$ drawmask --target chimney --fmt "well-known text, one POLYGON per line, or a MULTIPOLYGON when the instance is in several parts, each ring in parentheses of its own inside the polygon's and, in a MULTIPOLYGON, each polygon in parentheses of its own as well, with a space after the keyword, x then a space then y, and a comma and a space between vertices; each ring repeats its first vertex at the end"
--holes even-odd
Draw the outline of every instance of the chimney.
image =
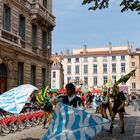
POLYGON ((112 49, 112 44, 113 43, 109 42, 109 53, 111 53, 112 49))
POLYGON ((132 47, 132 46, 128 40, 127 42, 128 50, 127 48, 128 53, 131 53, 132 47))
POLYGON ((86 51, 87 47, 84 43, 84 46, 83 53, 86 54, 86 51))
POLYGON ((66 50, 66 55, 69 56, 69 49, 66 50))

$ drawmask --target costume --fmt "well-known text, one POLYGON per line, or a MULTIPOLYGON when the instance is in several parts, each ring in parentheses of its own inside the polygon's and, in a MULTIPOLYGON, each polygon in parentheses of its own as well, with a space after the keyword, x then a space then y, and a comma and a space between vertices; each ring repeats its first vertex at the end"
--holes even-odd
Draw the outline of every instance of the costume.
POLYGON ((59 96, 59 99, 61 99, 61 102, 70 106, 72 106, 76 108, 79 107, 83 107, 84 105, 81 99, 81 98, 76 95, 68 96, 70 95, 62 95, 64 96, 59 96))

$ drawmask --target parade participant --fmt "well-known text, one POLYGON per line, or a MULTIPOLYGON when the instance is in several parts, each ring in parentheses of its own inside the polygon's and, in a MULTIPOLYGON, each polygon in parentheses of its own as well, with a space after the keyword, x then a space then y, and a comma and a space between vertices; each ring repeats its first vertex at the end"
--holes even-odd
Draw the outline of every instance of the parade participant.
POLYGON ((82 94, 81 98, 83 102, 85 109, 86 107, 86 95, 82 94))
POLYGON ((65 104, 69 105, 76 108, 83 108, 84 106, 82 99, 76 95, 75 88, 74 84, 73 83, 69 83, 65 86, 66 90, 66 94, 62 96, 59 96, 60 101, 65 104))
POLYGON ((50 99, 51 99, 52 95, 52 92, 48 92, 45 98, 45 105, 43 109, 44 111, 44 116, 43 129, 45 129, 46 123, 51 121, 53 112, 53 105, 50 99))
POLYGON ((117 86, 116 95, 114 98, 114 102, 112 110, 112 117, 111 118, 112 122, 110 126, 110 129, 106 132, 112 133, 113 126, 115 117, 118 112, 119 116, 121 124, 121 132, 123 135, 124 131, 124 118, 125 108, 124 110, 125 105, 125 101, 126 99, 124 94, 123 91, 119 92, 119 88, 117 86))
POLYGON ((102 110, 100 106, 101 106, 101 95, 96 93, 95 92, 95 96, 93 100, 93 107, 95 111, 95 113, 99 113, 100 112, 102 115, 101 111, 102 113, 102 110))
POLYGON ((109 95, 108 97, 107 92, 103 92, 102 96, 101 94, 101 98, 102 106, 101 104, 102 108, 102 117, 108 119, 108 117, 106 111, 109 106, 109 95))

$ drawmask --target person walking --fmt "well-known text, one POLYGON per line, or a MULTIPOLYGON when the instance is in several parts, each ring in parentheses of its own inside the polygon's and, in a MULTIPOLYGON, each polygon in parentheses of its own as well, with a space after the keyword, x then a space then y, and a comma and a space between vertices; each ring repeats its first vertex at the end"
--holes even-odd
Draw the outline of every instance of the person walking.
POLYGON ((119 92, 119 88, 117 86, 117 92, 115 97, 114 98, 114 103, 112 109, 112 115, 111 119, 112 121, 110 127, 109 131, 108 129, 107 132, 112 133, 113 126, 115 117, 117 113, 118 113, 120 120, 121 128, 121 132, 119 132, 123 134, 124 132, 124 118, 125 108, 124 110, 125 105, 125 101, 126 99, 124 94, 123 91, 119 92))

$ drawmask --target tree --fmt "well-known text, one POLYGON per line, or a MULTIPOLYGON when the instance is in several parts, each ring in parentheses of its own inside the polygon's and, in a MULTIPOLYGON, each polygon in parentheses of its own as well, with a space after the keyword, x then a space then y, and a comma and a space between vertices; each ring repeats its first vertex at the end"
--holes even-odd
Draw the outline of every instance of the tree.
MULTIPOLYGON (((120 6, 122 6, 121 12, 128 11, 129 10, 138 12, 139 15, 140 13, 140 1, 138 0, 122 0, 122 3, 121 1, 120 6)), ((92 4, 93 5, 89 7, 89 10, 94 10, 94 11, 98 9, 102 10, 103 9, 108 8, 109 4, 109 2, 112 0, 83 0, 82 5, 88 4, 92 4)))

